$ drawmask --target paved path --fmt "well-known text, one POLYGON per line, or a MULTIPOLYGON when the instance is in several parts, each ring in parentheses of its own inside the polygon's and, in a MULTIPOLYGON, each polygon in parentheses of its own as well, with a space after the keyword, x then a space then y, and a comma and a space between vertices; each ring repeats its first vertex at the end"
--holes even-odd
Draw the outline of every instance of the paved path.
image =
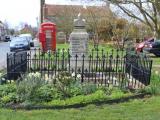
POLYGON ((11 51, 10 50, 9 46, 10 42, 1 42, 0 45, 0 69, 6 68, 6 62, 7 52, 11 51))

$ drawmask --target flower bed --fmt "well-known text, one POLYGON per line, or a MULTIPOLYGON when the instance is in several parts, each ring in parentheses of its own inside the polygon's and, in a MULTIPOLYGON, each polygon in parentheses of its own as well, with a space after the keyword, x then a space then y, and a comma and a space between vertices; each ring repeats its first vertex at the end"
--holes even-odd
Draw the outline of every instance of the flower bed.
POLYGON ((81 83, 78 79, 82 76, 78 75, 77 74, 77 79, 73 79, 75 78, 74 74, 70 75, 72 74, 66 72, 62 72, 57 76, 56 80, 53 85, 53 80, 48 79, 50 78, 45 79, 41 78, 41 77, 40 73, 31 73, 23 78, 23 80, 3 85, 0 85, 0 105, 3 106, 7 106, 13 108, 23 108, 32 106, 32 107, 36 106, 45 107, 55 107, 76 106, 81 106, 92 103, 108 102, 115 101, 121 101, 121 99, 125 99, 129 97, 132 97, 143 92, 135 92, 131 92, 128 90, 116 87, 111 86, 107 87, 103 86, 97 86, 96 84, 89 82, 91 83, 81 83))

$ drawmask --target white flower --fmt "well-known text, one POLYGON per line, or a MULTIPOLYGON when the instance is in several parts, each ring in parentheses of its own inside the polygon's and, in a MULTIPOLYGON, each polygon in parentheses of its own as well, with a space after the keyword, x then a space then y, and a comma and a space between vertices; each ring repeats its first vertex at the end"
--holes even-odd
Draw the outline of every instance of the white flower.
POLYGON ((34 76, 34 73, 30 73, 29 72, 28 77, 30 77, 30 78, 34 76))
POLYGON ((77 77, 78 78, 80 79, 81 78, 81 74, 78 74, 77 77))
POLYGON ((49 79, 48 75, 46 73, 45 75, 45 80, 48 81, 49 79))
POLYGON ((64 52, 67 52, 67 49, 65 49, 64 52))
POLYGON ((7 79, 3 78, 0 80, 4 81, 7 79))
POLYGON ((33 77, 40 77, 41 74, 38 72, 34 73, 30 73, 29 72, 28 77, 32 78, 33 77))
POLYGON ((75 77, 75 72, 73 72, 72 75, 72 77, 75 77))
POLYGON ((34 75, 36 76, 34 77, 40 77, 42 75, 38 72, 37 71, 34 75))

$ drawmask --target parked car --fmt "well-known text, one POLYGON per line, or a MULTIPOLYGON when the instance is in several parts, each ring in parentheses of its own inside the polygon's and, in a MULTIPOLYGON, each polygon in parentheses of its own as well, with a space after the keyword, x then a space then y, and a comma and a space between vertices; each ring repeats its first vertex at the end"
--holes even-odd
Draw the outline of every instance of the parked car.
POLYGON ((30 34, 20 34, 19 37, 21 37, 25 39, 29 42, 31 47, 34 47, 34 43, 32 39, 32 35, 30 34))
POLYGON ((155 56, 160 57, 160 40, 155 40, 155 42, 151 43, 144 47, 144 51, 146 51, 150 53, 153 53, 155 56))
POLYGON ((36 37, 33 41, 34 43, 34 47, 40 47, 41 45, 41 44, 37 38, 36 37))
POLYGON ((11 39, 10 35, 6 35, 4 41, 6 42, 11 41, 11 39))
POLYGON ((143 52, 143 48, 149 44, 154 42, 154 38, 151 38, 147 40, 140 43, 136 45, 136 51, 139 52, 143 52))
POLYGON ((11 52, 19 50, 30 50, 30 43, 28 41, 21 37, 15 37, 14 39, 13 37, 10 43, 10 50, 11 52))

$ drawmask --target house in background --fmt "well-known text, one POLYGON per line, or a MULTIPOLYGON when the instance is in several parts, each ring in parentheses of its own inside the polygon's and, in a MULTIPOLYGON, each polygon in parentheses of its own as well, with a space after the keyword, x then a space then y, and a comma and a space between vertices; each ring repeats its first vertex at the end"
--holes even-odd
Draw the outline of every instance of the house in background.
POLYGON ((108 6, 91 6, 73 5, 57 5, 45 4, 43 7, 43 20, 47 22, 47 21, 54 22, 57 26, 57 32, 64 32, 66 34, 66 38, 67 40, 69 35, 73 29, 73 20, 76 18, 79 13, 81 13, 82 17, 86 20, 86 26, 87 32, 92 33, 98 32, 97 31, 98 27, 97 27, 101 19, 102 20, 104 18, 106 19, 109 14, 113 14, 108 6))
POLYGON ((1 20, 0 23, 0 41, 5 40, 5 36, 7 35, 7 29, 3 23, 2 22, 1 20))
POLYGON ((19 31, 21 35, 22 34, 29 33, 33 36, 31 37, 35 37, 37 33, 38 32, 36 27, 32 27, 31 25, 25 24, 23 28, 19 31))

